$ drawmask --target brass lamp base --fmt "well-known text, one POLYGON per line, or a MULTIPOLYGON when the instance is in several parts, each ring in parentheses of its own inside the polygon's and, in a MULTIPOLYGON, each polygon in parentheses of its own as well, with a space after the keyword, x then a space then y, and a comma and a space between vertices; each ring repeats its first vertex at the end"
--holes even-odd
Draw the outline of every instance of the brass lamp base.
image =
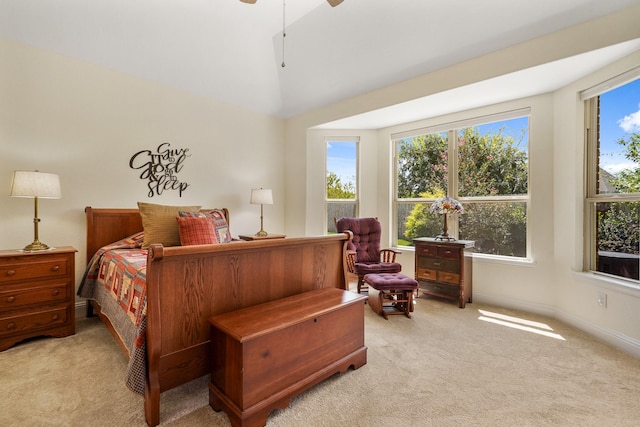
POLYGON ((443 218, 443 229, 442 233, 435 237, 435 240, 448 241, 454 241, 457 239, 456 238, 448 233, 447 213, 444 213, 443 218))
POLYGON ((28 252, 35 251, 39 251, 48 250, 49 246, 43 243, 42 243, 36 239, 35 241, 30 244, 24 247, 23 250, 28 252))
POLYGON ((265 231, 261 229, 261 230, 256 233, 255 236, 262 237, 264 237, 268 235, 269 234, 265 231))

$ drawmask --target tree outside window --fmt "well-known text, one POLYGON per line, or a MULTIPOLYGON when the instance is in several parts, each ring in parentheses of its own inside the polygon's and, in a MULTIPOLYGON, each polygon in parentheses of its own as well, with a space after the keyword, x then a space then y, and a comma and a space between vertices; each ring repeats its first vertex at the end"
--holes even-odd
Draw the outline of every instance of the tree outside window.
POLYGON ((410 246, 413 238, 435 236, 442 231, 442 219, 429 213, 429 205, 434 199, 447 195, 460 201, 465 206, 465 214, 458 217, 456 228, 460 239, 474 240, 476 251, 485 254, 521 257, 526 257, 528 185, 528 117, 521 117, 453 129, 449 131, 420 135, 396 140, 397 154, 397 199, 398 245, 410 246), (449 156, 448 152, 454 152, 455 156, 449 156))
POLYGON ((637 281, 640 277, 639 271, 640 259, 640 78, 586 99, 587 150, 589 157, 587 207, 587 244, 586 269, 637 281))

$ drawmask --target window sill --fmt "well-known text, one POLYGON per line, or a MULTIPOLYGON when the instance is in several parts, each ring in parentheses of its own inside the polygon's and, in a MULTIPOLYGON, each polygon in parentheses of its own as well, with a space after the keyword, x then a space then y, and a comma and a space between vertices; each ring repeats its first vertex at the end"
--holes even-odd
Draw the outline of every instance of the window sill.
MULTIPOLYGON (((483 254, 479 253, 472 253, 473 258, 474 262, 487 263, 499 264, 516 266, 531 267, 535 267, 537 263, 534 260, 526 258, 512 257, 492 255, 483 254)), ((406 246, 395 247, 396 250, 403 252, 415 252, 415 248, 406 246)))
POLYGON ((599 286, 614 291, 619 292, 640 298, 640 284, 625 280, 592 272, 574 271, 573 274, 576 278, 587 281, 594 285, 599 286))
POLYGON ((478 253, 473 253, 474 264, 477 262, 484 263, 501 264, 506 265, 528 267, 535 267, 537 263, 533 260, 528 258, 511 257, 505 256, 490 255, 478 253))

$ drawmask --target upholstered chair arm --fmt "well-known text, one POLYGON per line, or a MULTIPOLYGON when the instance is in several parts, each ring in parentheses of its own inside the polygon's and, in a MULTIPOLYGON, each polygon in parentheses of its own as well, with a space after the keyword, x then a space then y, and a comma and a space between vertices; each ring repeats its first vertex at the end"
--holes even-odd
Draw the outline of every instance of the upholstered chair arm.
POLYGON ((381 249, 380 252, 380 258, 381 262, 385 262, 392 263, 396 262, 396 255, 401 254, 401 252, 397 250, 389 248, 385 249, 381 249))

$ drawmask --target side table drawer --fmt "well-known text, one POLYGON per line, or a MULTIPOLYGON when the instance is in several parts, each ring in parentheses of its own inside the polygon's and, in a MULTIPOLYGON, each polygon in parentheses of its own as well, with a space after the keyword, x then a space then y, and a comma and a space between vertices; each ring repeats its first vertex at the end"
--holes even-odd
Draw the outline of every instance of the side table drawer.
POLYGON ((455 273, 447 272, 443 271, 439 271, 438 274, 438 281, 450 283, 456 285, 460 284, 460 275, 455 273))
POLYGON ((67 258, 63 257, 50 257, 40 260, 27 260, 30 262, 17 262, 4 264, 0 266, 0 283, 7 283, 17 281, 23 281, 32 279, 43 278, 66 277, 69 273, 69 268, 67 258))
POLYGON ((416 272, 416 279, 430 280, 435 281, 437 280, 437 271, 432 269, 418 268, 416 272))
POLYGON ((68 322, 68 312, 67 307, 58 307, 47 310, 26 314, 28 315, 17 316, 0 319, 0 336, 27 332, 28 331, 64 325, 68 322))
POLYGON ((50 303, 55 303, 65 301, 69 298, 68 292, 70 286, 66 283, 60 283, 47 286, 36 287, 30 288, 9 290, 0 292, 0 311, 16 309, 35 304, 50 303))
POLYGON ((441 258, 458 259, 460 258, 461 250, 460 248, 455 248, 438 246, 437 249, 437 256, 441 258))
POLYGON ((437 283, 420 283, 420 289, 445 296, 456 297, 460 295, 460 286, 455 286, 437 283))

